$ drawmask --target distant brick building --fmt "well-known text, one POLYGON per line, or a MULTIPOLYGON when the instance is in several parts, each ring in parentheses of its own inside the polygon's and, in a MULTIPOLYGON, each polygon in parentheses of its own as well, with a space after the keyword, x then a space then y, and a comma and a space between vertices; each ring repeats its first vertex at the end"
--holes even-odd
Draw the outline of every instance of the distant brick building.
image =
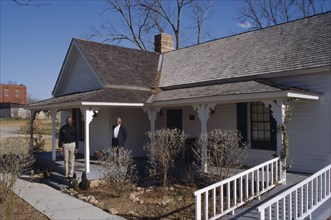
POLYGON ((10 118, 14 117, 15 118, 20 117, 24 118, 28 116, 28 110, 26 110, 22 107, 27 103, 27 97, 26 86, 21 84, 22 85, 4 84, 0 84, 0 117, 10 118))
POLYGON ((26 86, 21 84, 21 85, 4 84, 0 84, 0 103, 13 103, 21 105, 25 105, 27 101, 26 86))

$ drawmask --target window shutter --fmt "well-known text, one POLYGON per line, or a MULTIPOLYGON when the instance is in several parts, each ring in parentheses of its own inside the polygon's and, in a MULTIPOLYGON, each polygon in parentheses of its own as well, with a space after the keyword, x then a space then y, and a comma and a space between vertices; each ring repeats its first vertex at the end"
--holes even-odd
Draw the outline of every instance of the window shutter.
POLYGON ((242 137, 242 141, 243 143, 247 143, 248 138, 247 135, 248 135, 247 126, 248 119, 247 116, 247 103, 237 103, 237 129, 240 133, 242 137))

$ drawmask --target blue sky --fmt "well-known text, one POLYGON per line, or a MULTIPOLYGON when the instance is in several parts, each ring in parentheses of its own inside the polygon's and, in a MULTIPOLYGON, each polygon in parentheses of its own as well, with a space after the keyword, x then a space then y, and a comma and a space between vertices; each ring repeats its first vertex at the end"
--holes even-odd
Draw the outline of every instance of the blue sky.
MULTIPOLYGON (((78 0, 45 0, 41 1, 37 0, 33 0, 32 3, 51 3, 42 7, 22 6, 18 6, 10 0, 0 0, 0 79, 1 83, 13 82, 26 85, 28 94, 33 98, 38 100, 52 97, 52 91, 63 62, 72 37, 82 38, 88 31, 91 26, 100 24, 101 20, 101 12, 105 9, 106 5, 105 1, 101 0, 86 0, 82 1, 78 0)), ((236 19, 238 12, 238 8, 241 4, 241 0, 217 0, 212 11, 211 18, 205 26, 212 34, 213 38, 217 38, 229 35, 237 32, 238 27, 236 19)))

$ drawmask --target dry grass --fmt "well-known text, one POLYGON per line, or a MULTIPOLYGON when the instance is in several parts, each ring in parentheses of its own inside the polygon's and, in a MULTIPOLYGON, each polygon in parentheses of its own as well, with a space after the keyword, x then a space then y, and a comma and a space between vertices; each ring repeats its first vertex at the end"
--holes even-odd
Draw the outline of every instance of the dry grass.
POLYGON ((11 193, 6 202, 2 203, 0 203, 0 216, 2 220, 24 220, 28 219, 39 220, 47 220, 48 218, 44 215, 34 209, 34 207, 20 198, 15 194, 11 193))

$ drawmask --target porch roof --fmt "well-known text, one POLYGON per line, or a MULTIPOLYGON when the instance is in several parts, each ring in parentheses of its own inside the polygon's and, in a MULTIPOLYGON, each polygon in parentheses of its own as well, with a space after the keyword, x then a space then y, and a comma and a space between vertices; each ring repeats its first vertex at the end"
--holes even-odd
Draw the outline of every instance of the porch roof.
POLYGON ((60 109, 88 106, 143 106, 147 99, 151 96, 152 92, 150 91, 139 90, 127 89, 123 89, 106 88, 84 92, 71 94, 52 98, 29 104, 25 106, 28 109, 37 110, 60 109))
POLYGON ((320 94, 297 88, 279 84, 264 80, 253 80, 251 81, 238 82, 195 87, 178 89, 163 91, 157 94, 151 96, 147 102, 155 104, 173 104, 180 103, 182 104, 196 102, 240 102, 250 100, 278 99, 287 98, 297 98, 318 100, 320 94))

